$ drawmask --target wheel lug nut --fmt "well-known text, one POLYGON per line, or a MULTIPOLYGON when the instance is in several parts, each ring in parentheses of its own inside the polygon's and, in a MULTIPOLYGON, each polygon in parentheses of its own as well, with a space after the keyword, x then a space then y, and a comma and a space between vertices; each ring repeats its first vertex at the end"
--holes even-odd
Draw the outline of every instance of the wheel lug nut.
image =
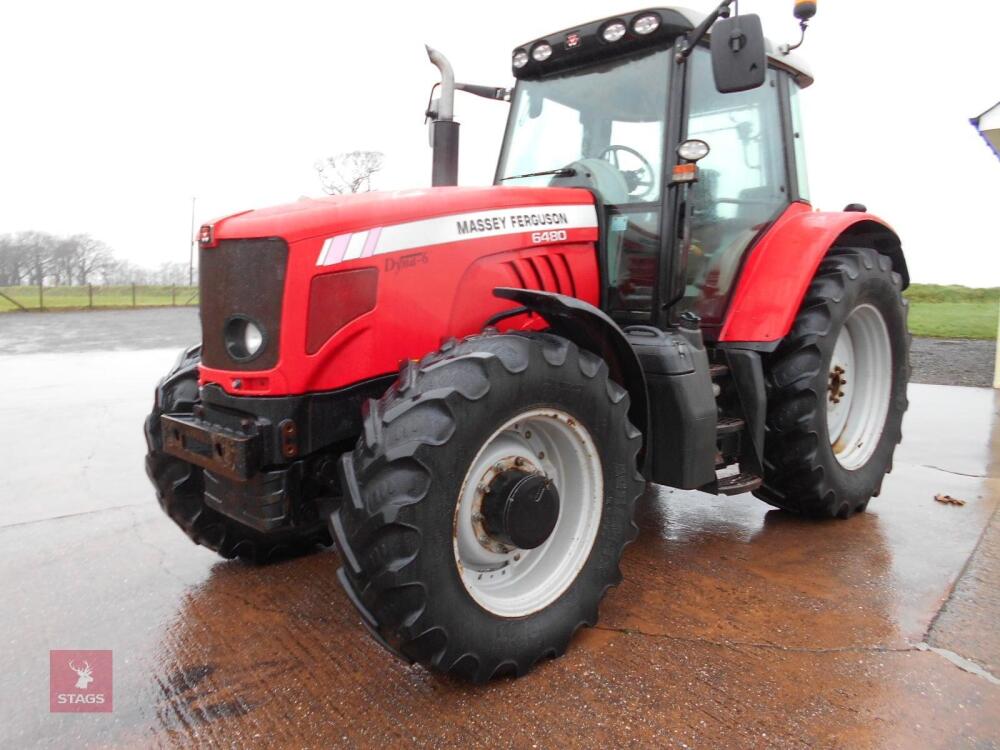
POLYGON ((524 461, 522 457, 516 457, 514 462, 515 466, 519 467, 523 465, 524 461))

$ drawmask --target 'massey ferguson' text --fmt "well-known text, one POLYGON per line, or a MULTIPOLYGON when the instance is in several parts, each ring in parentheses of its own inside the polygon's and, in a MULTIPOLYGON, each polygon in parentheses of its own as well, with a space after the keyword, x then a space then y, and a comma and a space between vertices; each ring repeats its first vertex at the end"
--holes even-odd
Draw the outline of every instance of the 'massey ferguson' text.
POLYGON ((569 221, 567 214, 562 212, 540 212, 536 213, 515 214, 508 216, 498 215, 466 220, 460 220, 455 223, 459 235, 464 235, 488 232, 504 231, 509 229, 567 225, 569 221))

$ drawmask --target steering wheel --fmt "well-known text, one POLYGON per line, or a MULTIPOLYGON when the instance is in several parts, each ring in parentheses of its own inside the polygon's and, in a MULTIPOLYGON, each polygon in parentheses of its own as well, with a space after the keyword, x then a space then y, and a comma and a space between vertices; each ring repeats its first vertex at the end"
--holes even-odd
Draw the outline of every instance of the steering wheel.
POLYGON ((654 171, 651 163, 639 152, 631 147, 612 144, 603 150, 599 158, 604 159, 621 172, 625 178, 630 196, 634 198, 643 199, 650 197, 655 189, 654 171), (622 170, 619 164, 619 152, 624 152, 633 156, 640 162, 640 168, 636 170, 622 170))

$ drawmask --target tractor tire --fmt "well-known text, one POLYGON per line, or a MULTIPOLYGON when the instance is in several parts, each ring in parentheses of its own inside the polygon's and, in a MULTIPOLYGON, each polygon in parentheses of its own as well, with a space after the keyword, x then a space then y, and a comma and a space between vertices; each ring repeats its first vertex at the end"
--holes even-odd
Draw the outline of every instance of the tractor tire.
POLYGON ((888 257, 870 248, 834 247, 821 262, 791 330, 765 364, 768 393, 763 484, 754 494, 771 505, 807 516, 826 518, 846 518, 865 510, 871 497, 879 495, 884 475, 891 470, 894 451, 901 439, 901 422, 907 407, 910 335, 907 328, 907 301, 902 295, 902 280, 888 257))
POLYGON ((460 341, 447 341, 438 352, 405 366, 396 382, 379 401, 368 401, 364 411, 364 431, 355 450, 340 460, 345 499, 331 517, 334 538, 344 564, 337 575, 375 637, 394 652, 435 670, 479 682, 501 675, 523 676, 541 659, 563 654, 577 629, 597 622, 599 603, 608 589, 622 580, 619 565, 624 549, 638 534, 632 511, 645 485, 635 466, 642 435, 627 419, 629 400, 625 389, 609 379, 607 364, 563 338, 547 334, 501 334, 491 331, 460 341), (528 507, 512 480, 536 482, 530 513, 501 532, 494 511, 505 501, 513 516, 528 507), (557 515, 546 516, 543 506, 551 499, 557 515))
POLYGON ((167 413, 191 414, 200 400, 198 384, 198 364, 200 360, 200 347, 193 347, 183 353, 174 367, 157 386, 153 411, 146 417, 145 430, 148 452, 145 460, 146 472, 156 489, 157 498, 162 509, 194 542, 216 552, 226 559, 240 558, 253 563, 262 563, 309 552, 317 546, 331 544, 327 528, 322 523, 311 528, 276 534, 262 534, 205 506, 203 499, 203 469, 164 452, 160 423, 161 415, 167 413))

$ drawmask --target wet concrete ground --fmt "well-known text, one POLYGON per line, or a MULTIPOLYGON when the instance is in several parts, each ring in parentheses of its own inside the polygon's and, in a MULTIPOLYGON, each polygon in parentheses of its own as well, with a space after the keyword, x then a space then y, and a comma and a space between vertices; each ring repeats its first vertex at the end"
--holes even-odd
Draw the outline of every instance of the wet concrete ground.
POLYGON ((0 356, 10 354, 78 352, 89 351, 117 351, 169 347, 181 349, 201 340, 198 307, 165 307, 129 310, 59 311, 0 314, 0 356))
POLYGON ((604 601, 600 627, 580 633, 565 657, 543 664, 526 678, 477 687, 436 676, 391 658, 368 638, 334 578, 337 556, 328 551, 262 568, 222 561, 190 543, 160 512, 142 469, 141 421, 150 404, 153 384, 177 354, 173 349, 0 356, 0 595, 0 746, 396 746, 917 747, 1000 747, 1000 526, 995 521, 1000 488, 1000 405, 988 389, 914 386, 895 469, 868 513, 846 522, 811 523, 769 508, 748 495, 724 499, 654 487, 641 505, 641 538, 625 553, 625 582, 604 601), (105 714, 51 714, 48 710, 48 649, 113 649, 115 710, 105 714), (937 491, 967 500, 962 508, 933 502, 937 491))

